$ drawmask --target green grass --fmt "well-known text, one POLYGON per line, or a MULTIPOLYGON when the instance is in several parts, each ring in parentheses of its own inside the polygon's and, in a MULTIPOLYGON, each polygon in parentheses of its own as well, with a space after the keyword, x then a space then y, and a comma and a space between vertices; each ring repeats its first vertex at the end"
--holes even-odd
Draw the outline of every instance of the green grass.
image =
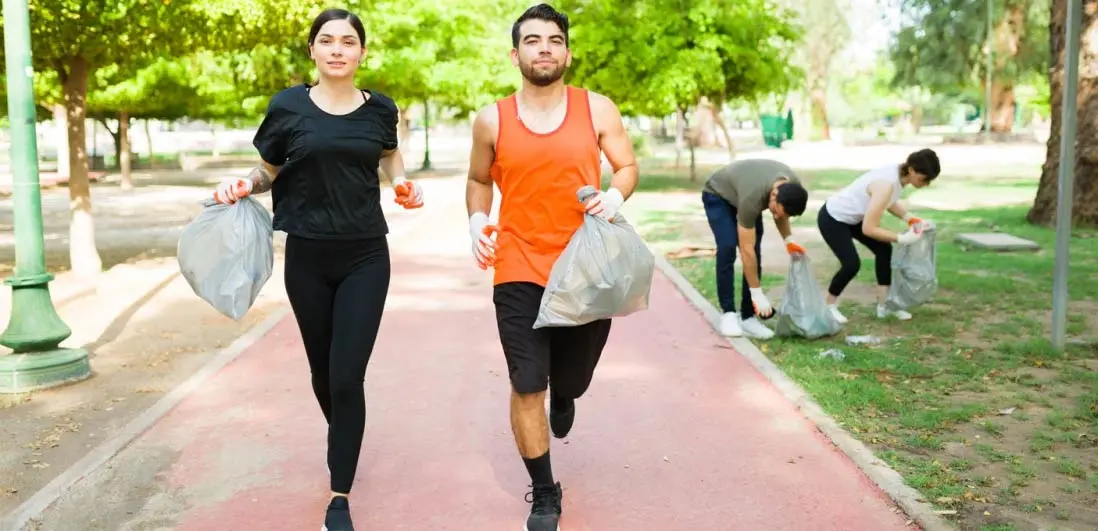
MULTIPOLYGON (((1059 504, 1098 504, 1098 348, 1076 343, 1059 353, 1047 341, 1053 272, 1054 231, 1025 223, 1026 206, 917 211, 937 223, 938 293, 932 302, 914 310, 915 319, 906 323, 876 320, 872 304, 842 306, 850 321, 837 337, 816 340, 774 339, 756 344, 843 426, 870 446, 930 500, 961 500, 961 504, 983 500, 995 507, 1021 512, 1034 511, 1049 527, 1090 525, 1091 521, 1073 522, 1074 513, 1052 509, 1059 504), (1040 252, 1002 254, 963 250, 951 241, 958 232, 1000 230, 1039 242, 1040 252), (872 334, 887 340, 877 347, 850 347, 842 341, 846 335, 872 334), (842 361, 818 358, 820 351, 838 347, 846 356, 842 361)), ((1069 285, 1069 334, 1094 340, 1098 298, 1098 231, 1074 230, 1069 285)), ((649 241, 670 244, 682 237, 684 219, 697 223, 697 212, 646 210, 633 222, 649 241)), ((1033 179, 1026 188, 1014 177, 992 182, 985 178, 936 182, 936 195, 971 194, 978 187, 982 198, 999 192, 1032 197, 1033 179)), ((713 258, 674 259, 675 266, 716 306, 713 258)), ((673 174, 655 173, 642 179, 641 194, 699 190, 702 185, 673 174)), ((839 170, 801 172, 814 195, 848 183, 857 173, 839 170)), ((958 511, 961 529, 1014 529, 1013 524, 992 509, 995 520, 982 517, 983 511, 958 511)), ((873 258, 860 247, 864 262, 858 280, 863 289, 872 284, 873 258)), ((766 289, 782 285, 784 271, 764 271, 763 284, 766 289)), ((809 248, 817 263, 830 257, 826 248, 809 248)), ((822 288, 832 272, 825 266, 816 276, 822 288)), ((807 213, 795 226, 814 223, 814 213, 807 213)), ((900 228, 899 220, 889 219, 885 226, 900 228)))

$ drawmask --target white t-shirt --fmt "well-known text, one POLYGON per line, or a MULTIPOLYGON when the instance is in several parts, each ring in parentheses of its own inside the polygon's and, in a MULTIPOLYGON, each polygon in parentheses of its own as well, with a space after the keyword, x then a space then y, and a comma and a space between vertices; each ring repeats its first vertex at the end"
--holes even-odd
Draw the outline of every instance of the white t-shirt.
POLYGON ((899 199, 902 188, 900 181, 899 165, 895 164, 871 170, 860 176, 852 183, 827 199, 825 203, 828 213, 836 220, 846 224, 855 225, 862 223, 868 208, 870 197, 867 189, 871 183, 879 181, 888 182, 892 188, 892 195, 886 208, 892 207, 899 199))

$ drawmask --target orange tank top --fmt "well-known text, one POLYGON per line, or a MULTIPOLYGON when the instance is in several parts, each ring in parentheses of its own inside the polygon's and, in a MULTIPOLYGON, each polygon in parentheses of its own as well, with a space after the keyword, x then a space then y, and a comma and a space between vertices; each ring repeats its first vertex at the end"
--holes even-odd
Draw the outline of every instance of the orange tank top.
POLYGON ((515 94, 498 101, 499 127, 492 176, 501 196, 494 279, 494 285, 510 282, 530 282, 546 287, 552 267, 583 221, 584 209, 577 197, 577 191, 587 184, 600 188, 601 168, 601 155, 593 124, 587 90, 568 86, 566 114, 561 125, 553 132, 541 134, 530 131, 519 118, 515 94))

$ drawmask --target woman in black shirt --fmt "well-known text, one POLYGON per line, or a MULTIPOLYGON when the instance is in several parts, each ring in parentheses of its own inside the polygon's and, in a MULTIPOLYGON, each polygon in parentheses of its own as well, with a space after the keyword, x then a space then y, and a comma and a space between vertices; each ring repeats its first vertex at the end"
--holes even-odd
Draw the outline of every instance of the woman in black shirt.
POLYGON ((347 499, 352 485, 362 442, 365 422, 364 375, 379 328, 390 279, 390 260, 386 236, 389 231, 380 204, 379 168, 390 177, 397 192, 396 202, 409 209, 423 206, 422 188, 406 179, 397 136, 398 108, 386 95, 354 87, 354 73, 365 56, 363 23, 352 13, 333 8, 316 17, 309 36, 309 52, 320 74, 316 85, 298 85, 279 92, 272 98, 253 142, 263 161, 247 178, 227 180, 218 187, 214 198, 221 203, 231 203, 247 195, 272 191, 275 230, 286 231, 285 288, 301 333, 312 376, 312 387, 328 425, 328 456, 332 494, 323 529, 327 531, 353 531, 347 499))

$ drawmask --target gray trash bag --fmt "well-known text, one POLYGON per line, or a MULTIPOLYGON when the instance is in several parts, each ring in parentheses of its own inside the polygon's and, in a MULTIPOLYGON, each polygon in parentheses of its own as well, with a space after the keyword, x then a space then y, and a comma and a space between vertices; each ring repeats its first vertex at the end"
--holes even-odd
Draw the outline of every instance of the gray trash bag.
POLYGON ((892 257, 892 282, 885 301, 886 308, 890 310, 906 310, 928 302, 936 292, 938 285, 936 274, 936 234, 934 229, 925 229, 921 238, 913 244, 904 246, 895 246, 892 257))
POLYGON ((791 259, 787 277, 785 294, 775 311, 778 315, 774 334, 784 337, 802 337, 810 339, 833 335, 841 330, 842 324, 834 318, 828 309, 823 293, 812 272, 811 262, 807 255, 795 255, 791 259))
MULTIPOLYGON (((612 222, 588 214, 552 268, 533 328, 577 326, 603 319, 626 316, 647 308, 656 259, 644 241, 619 213, 612 222)), ((587 186, 577 192, 581 202, 598 192, 593 186, 587 186)))
POLYGON ((247 197, 231 205, 221 205, 207 199, 204 210, 183 230, 178 242, 177 257, 181 272, 195 293, 221 313, 235 320, 242 318, 251 307, 273 271, 273 233, 271 216, 263 205, 251 197, 247 197))

